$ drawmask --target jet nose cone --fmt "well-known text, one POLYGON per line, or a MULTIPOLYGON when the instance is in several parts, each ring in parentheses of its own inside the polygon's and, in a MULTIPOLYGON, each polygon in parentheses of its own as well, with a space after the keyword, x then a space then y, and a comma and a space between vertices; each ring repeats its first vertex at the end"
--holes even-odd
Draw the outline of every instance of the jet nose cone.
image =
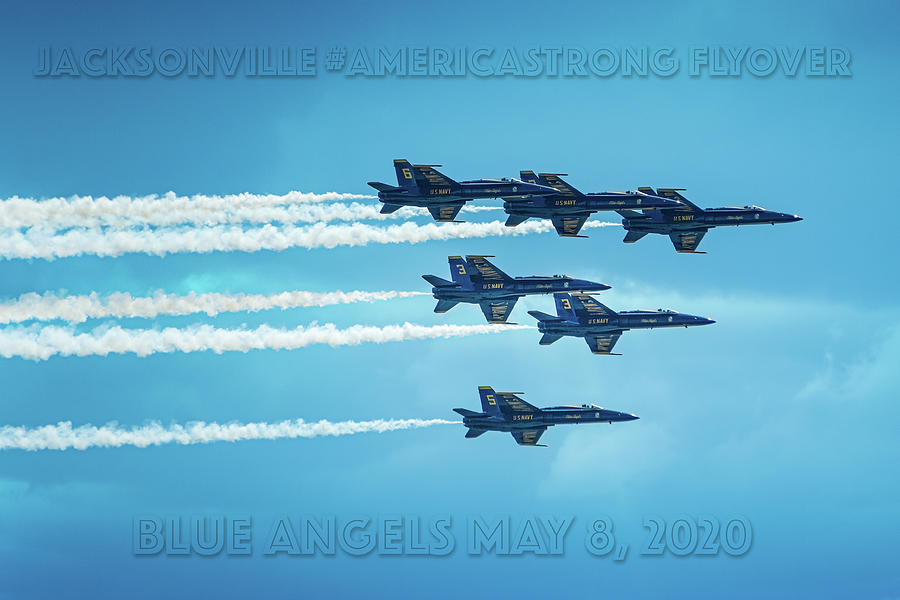
POLYGON ((717 321, 707 318, 701 318, 700 320, 703 325, 713 324, 717 321))
POLYGON ((622 413, 623 420, 628 421, 638 420, 639 418, 637 415, 633 414, 628 414, 622 413))
POLYGON ((595 282, 584 280, 574 280, 570 285, 570 289, 586 291, 601 291, 611 289, 611 286, 604 283, 595 282))

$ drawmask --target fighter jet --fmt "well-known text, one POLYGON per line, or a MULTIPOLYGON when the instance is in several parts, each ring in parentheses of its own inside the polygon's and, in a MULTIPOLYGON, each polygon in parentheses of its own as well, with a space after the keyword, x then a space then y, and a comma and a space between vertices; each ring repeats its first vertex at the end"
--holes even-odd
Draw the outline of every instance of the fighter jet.
POLYGON ((479 391, 483 412, 477 412, 455 407, 454 411, 463 416, 463 423, 468 429, 465 438, 475 438, 489 431, 510 432, 519 445, 528 446, 543 446, 538 441, 547 428, 559 424, 567 424, 632 421, 638 419, 637 415, 608 410, 593 404, 588 404, 550 407, 541 409, 526 402, 513 393, 507 392, 495 392, 490 386, 479 386, 479 391))
POLYGON ((368 185, 378 190, 378 198, 383 204, 380 213, 389 214, 405 206, 426 207, 437 222, 453 222, 464 204, 471 199, 505 197, 503 198, 526 197, 539 194, 555 193, 553 188, 512 178, 490 179, 457 182, 436 170, 440 165, 413 165, 404 159, 395 159, 394 163, 398 183, 397 187, 379 182, 368 182, 368 185))
POLYGON ((581 293, 555 293, 554 297, 558 316, 554 316, 538 311, 529 311, 529 314, 538 320, 538 329, 543 335, 539 343, 543 345, 549 345, 564 336, 583 337, 594 354, 614 355, 612 350, 622 333, 631 329, 649 329, 662 327, 693 326, 712 324, 716 321, 707 318, 680 313, 666 309, 626 311, 617 313, 588 295, 581 293))
POLYGON ((513 227, 532 217, 550 219, 559 235, 567 237, 587 237, 578 235, 583 225, 593 212, 613 210, 656 208, 676 208, 681 205, 676 201, 640 191, 590 193, 584 194, 560 178, 566 174, 542 173, 538 176, 532 171, 520 171, 521 180, 529 183, 552 187, 555 193, 548 195, 537 195, 522 199, 509 199, 504 202, 504 210, 509 215, 505 226, 513 227))
POLYGON ((650 194, 662 196, 678 201, 682 206, 674 208, 646 209, 641 212, 626 209, 617 211, 623 217, 622 224, 627 233, 623 241, 627 243, 634 243, 649 233, 656 233, 668 235, 677 251, 683 253, 697 253, 696 249, 708 230, 718 226, 736 226, 752 224, 765 224, 788 223, 803 220, 797 215, 770 211, 757 206, 734 207, 703 209, 689 201, 679 193, 682 189, 660 188, 655 191, 649 187, 642 187, 638 190, 650 194))
POLYGON ((488 322, 496 324, 505 323, 517 300, 521 297, 531 294, 544 294, 566 290, 599 291, 610 289, 609 285, 574 278, 564 275, 519 277, 513 278, 496 267, 488 260, 489 256, 466 255, 465 260, 457 255, 448 257, 452 282, 433 275, 421 276, 433 286, 432 293, 437 302, 434 312, 439 313, 447 312, 459 302, 479 304, 488 322))

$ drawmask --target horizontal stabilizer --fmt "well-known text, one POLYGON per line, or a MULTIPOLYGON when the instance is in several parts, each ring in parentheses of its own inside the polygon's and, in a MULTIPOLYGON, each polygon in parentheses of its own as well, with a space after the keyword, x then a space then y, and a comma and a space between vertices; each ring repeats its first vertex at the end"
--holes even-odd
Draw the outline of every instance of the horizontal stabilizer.
POLYGON ((648 234, 645 232, 632 231, 628 231, 623 241, 625 243, 632 243, 636 242, 648 234))
POLYGON ((459 284, 444 279, 433 275, 423 275, 422 278, 435 287, 442 288, 456 287, 460 287, 459 284))
POLYGON ((562 321, 559 317, 552 315, 539 311, 528 311, 528 314, 540 321, 562 321))
POLYGON ((368 182, 367 184, 375 189, 380 192, 403 192, 405 188, 394 186, 380 182, 368 182))
POLYGON ((443 300, 438 300, 437 304, 434 309, 434 313, 444 313, 448 311, 458 304, 458 301, 454 300, 445 300, 441 299, 443 300))
POLYGON ((487 416, 483 413, 481 413, 467 409, 463 408, 454 408, 453 411, 465 417, 482 417, 487 416))
POLYGON ((544 334, 541 339, 539 343, 541 345, 549 345, 560 339, 564 336, 556 334, 544 334))
POLYGON ((628 209, 620 209, 615 211, 624 218, 634 219, 646 217, 643 213, 628 209))
POLYGON ((517 215, 510 214, 506 221, 505 226, 510 227, 514 227, 524 222, 529 219, 529 216, 517 215))
POLYGON ((466 433, 465 438, 474 438, 478 437, 486 432, 488 430, 484 429, 469 428, 466 433))
POLYGON ((402 208, 402 205, 394 204, 384 203, 380 211, 381 214, 390 214, 402 208))

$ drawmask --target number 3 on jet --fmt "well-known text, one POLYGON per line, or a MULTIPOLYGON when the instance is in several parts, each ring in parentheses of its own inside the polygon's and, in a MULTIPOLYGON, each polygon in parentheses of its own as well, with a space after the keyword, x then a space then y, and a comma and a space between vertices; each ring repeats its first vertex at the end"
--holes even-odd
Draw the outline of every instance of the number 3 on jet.
POLYGON ((457 264, 456 266, 460 275, 462 275, 466 274, 465 268, 463 264, 459 263, 461 264, 457 264))
POLYGON ((564 298, 560 300, 565 309, 570 310, 571 310, 571 307, 570 302, 568 298, 564 298))

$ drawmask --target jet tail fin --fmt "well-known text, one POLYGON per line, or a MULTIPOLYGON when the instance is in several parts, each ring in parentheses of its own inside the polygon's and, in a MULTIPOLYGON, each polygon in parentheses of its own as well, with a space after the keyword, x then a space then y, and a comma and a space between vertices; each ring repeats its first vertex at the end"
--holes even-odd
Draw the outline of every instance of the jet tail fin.
POLYGON ((461 256, 450 256, 448 259, 452 279, 454 283, 465 289, 472 289, 473 285, 467 263, 463 259, 461 256))
POLYGON ((503 416, 497 401, 497 393, 489 386, 480 386, 478 388, 482 406, 484 413, 491 416, 503 416))
POLYGON ((554 297, 558 318, 573 321, 577 321, 577 316, 572 303, 573 301, 571 296, 567 293, 558 292, 554 293, 554 297))
POLYGON ((398 184, 402 188, 410 192, 418 193, 420 190, 414 169, 411 163, 405 159, 395 159, 394 163, 398 184))
POLYGON ((486 429, 468 428, 465 437, 468 438, 475 438, 480 436, 486 432, 486 429))
POLYGON ((381 208, 380 213, 383 214, 389 214, 393 213, 403 207, 401 205, 388 203, 384 203, 381 208))

